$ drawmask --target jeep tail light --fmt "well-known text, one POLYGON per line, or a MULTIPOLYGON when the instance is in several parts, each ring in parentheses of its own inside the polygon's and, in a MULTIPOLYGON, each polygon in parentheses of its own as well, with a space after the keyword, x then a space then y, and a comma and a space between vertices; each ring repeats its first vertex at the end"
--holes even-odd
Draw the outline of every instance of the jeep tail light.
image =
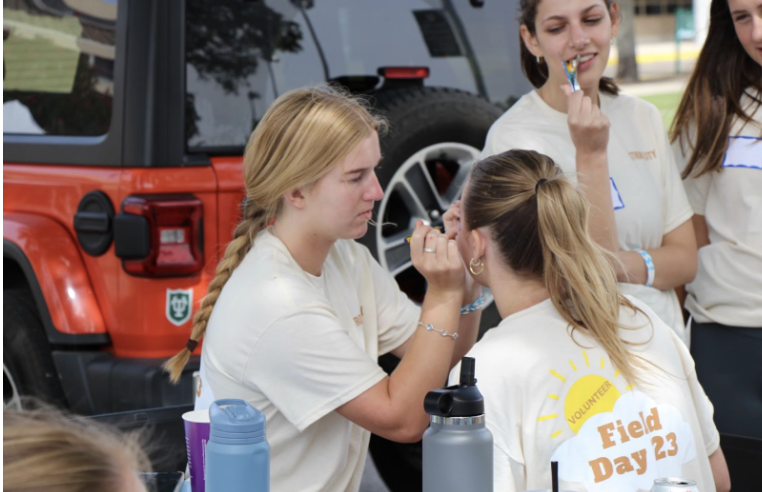
POLYGON ((121 213, 115 217, 114 232, 115 254, 122 259, 123 267, 127 273, 137 276, 160 277, 193 275, 203 268, 203 210, 201 201, 191 195, 147 195, 127 197, 123 202, 121 213))
POLYGON ((428 67, 381 67, 378 71, 380 75, 381 75, 388 79, 424 79, 429 77, 430 71, 428 67))

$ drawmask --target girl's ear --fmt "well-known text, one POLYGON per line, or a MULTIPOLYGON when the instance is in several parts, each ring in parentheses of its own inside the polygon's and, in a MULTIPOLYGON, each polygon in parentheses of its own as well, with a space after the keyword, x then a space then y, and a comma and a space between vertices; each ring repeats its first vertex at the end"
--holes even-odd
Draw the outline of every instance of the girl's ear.
POLYGON ((488 240, 484 232, 480 229, 475 229, 470 232, 470 237, 469 243, 471 247, 472 257, 477 259, 481 258, 485 256, 488 242, 488 240))
POLYGON ((306 205, 306 200, 301 188, 295 188, 288 191, 284 194, 285 201, 294 207, 299 209, 303 209, 306 205))
POLYGON ((520 34, 523 41, 525 45, 532 55, 536 56, 544 56, 538 44, 536 36, 533 35, 525 24, 520 25, 520 34))

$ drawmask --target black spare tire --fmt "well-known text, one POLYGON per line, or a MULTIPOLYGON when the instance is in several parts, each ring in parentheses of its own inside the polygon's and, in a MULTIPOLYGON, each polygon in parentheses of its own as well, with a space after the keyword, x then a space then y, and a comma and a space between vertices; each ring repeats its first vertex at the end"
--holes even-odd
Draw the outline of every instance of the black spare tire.
MULTIPOLYGON (((374 109, 389 120, 389 131, 381 140, 382 161, 377 172, 385 197, 376 203, 374 214, 376 225, 371 225, 366 235, 360 240, 392 275, 412 300, 422 302, 426 287, 424 279, 411 265, 409 248, 403 240, 411 234, 417 219, 427 220, 433 225, 441 225, 443 214, 454 200, 459 198, 462 185, 474 161, 478 159, 489 129, 502 112, 500 108, 473 94, 447 88, 407 87, 378 93, 375 97, 374 109)), ((400 444, 372 435, 370 449, 379 473, 392 492, 419 491, 421 486, 421 444, 400 444)), ((501 320, 493 304, 483 313, 480 333, 501 320)), ((379 363, 389 374, 400 361, 390 353, 380 358, 379 363)))

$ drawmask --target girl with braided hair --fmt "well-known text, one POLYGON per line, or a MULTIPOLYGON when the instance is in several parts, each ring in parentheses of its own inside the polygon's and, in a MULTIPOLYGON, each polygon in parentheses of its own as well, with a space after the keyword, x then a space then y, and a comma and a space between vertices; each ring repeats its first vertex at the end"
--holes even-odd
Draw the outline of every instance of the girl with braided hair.
MULTIPOLYGON (((677 334, 642 300, 619 293, 610 253, 592 239, 589 230, 589 206, 585 195, 570 182, 551 158, 534 151, 512 150, 486 158, 474 165, 466 182, 459 210, 460 226, 456 239, 463 257, 480 266, 471 272, 473 279, 492 291, 502 322, 484 335, 468 354, 476 359, 479 388, 484 397, 486 422, 494 437, 494 490, 504 492, 546 489, 551 481, 550 461, 558 461, 560 488, 569 490, 633 492, 650 489, 656 477, 677 476, 694 479, 700 491, 729 490, 728 472, 712 417, 712 407, 696 377, 692 358, 677 334)), ((457 379, 458 367, 450 378, 457 379)))
POLYGON ((475 342, 480 315, 478 311, 460 316, 460 307, 478 299, 481 287, 465 279, 465 269, 455 241, 419 221, 410 242, 412 263, 427 280, 428 289, 421 308, 400 291, 392 276, 374 260, 367 249, 352 240, 364 236, 375 204, 384 195, 374 172, 381 158, 378 136, 385 122, 371 114, 360 101, 330 88, 311 88, 288 92, 275 101, 252 134, 244 156, 244 175, 247 201, 244 214, 197 314, 188 346, 164 366, 176 381, 196 342, 204 337, 201 361, 202 393, 195 407, 206 407, 216 398, 242 398, 264 413, 267 419, 267 436, 271 449, 271 488, 275 490, 358 491, 371 432, 398 442, 419 441, 430 420, 423 410, 424 395, 444 382, 450 369, 475 342), (403 359, 390 377, 377 364, 378 356, 390 352, 403 359))

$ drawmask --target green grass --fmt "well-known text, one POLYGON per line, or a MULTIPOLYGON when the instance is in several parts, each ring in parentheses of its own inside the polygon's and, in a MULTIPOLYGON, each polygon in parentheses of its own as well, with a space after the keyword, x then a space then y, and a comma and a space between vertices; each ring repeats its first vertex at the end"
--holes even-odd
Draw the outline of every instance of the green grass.
POLYGON ((673 93, 656 94, 640 97, 643 99, 655 105, 661 113, 665 127, 668 131, 671 124, 682 96, 682 92, 675 92, 673 93))

